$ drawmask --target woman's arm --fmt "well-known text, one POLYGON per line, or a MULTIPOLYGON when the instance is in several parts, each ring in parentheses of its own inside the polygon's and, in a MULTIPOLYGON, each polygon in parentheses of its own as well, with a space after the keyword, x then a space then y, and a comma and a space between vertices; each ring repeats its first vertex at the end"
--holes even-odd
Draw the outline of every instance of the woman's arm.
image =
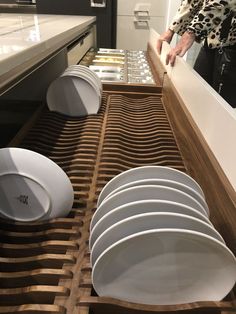
POLYGON ((192 20, 186 28, 180 40, 177 44, 168 54, 166 58, 166 64, 170 63, 173 67, 177 55, 182 57, 188 50, 192 45, 194 41, 200 42, 201 41, 208 36, 209 33, 225 20, 232 11, 236 11, 236 0, 205 0, 204 4, 197 14, 196 13, 192 20))
POLYGON ((181 4, 172 22, 167 31, 166 31, 161 35, 160 36, 157 42, 157 50, 159 54, 161 53, 162 43, 164 41, 170 43, 174 34, 174 33, 178 33, 179 35, 183 35, 183 34, 186 30, 189 24, 192 20, 195 15, 200 9, 203 3, 203 0, 195 1, 197 0, 182 0, 181 4))

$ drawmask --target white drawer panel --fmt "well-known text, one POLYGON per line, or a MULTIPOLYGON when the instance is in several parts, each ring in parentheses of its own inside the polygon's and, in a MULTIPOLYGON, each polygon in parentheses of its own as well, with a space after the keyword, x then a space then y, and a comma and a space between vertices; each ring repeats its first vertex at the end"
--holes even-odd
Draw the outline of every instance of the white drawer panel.
POLYGON ((167 0, 138 0, 140 1, 134 0, 118 0, 118 15, 134 15, 134 10, 137 4, 143 4, 145 3, 150 4, 150 15, 153 16, 164 16, 166 15, 168 2, 167 0))
POLYGON ((117 49, 140 50, 147 50, 147 44, 148 42, 150 29, 153 28, 161 34, 164 30, 164 17, 152 17, 146 22, 134 23, 134 17, 124 16, 117 16, 117 49))

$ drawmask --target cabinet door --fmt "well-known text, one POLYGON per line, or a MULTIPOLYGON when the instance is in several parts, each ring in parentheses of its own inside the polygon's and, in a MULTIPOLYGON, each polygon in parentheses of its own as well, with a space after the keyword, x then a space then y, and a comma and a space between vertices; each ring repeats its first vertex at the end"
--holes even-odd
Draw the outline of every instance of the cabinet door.
POLYGON ((151 28, 154 28, 158 33, 162 33, 164 30, 164 17, 151 17, 146 21, 139 21, 135 22, 135 18, 132 16, 117 16, 117 49, 139 50, 147 50, 147 45, 149 38, 149 33, 151 28))

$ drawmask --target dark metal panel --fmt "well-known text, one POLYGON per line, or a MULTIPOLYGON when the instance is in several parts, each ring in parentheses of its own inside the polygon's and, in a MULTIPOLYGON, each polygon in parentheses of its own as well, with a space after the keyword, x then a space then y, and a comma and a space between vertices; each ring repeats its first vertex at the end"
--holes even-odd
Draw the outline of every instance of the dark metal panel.
POLYGON ((106 8, 91 7, 90 0, 37 0, 37 12, 41 14, 57 14, 76 15, 97 16, 97 46, 100 48, 116 48, 116 32, 117 0, 106 0, 106 8))

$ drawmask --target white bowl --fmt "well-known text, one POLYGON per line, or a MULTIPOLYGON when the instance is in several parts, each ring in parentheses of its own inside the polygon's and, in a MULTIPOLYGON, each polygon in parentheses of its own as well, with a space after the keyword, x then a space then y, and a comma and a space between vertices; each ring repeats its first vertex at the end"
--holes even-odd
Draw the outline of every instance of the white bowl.
POLYGON ((4 148, 0 150, 0 215, 4 218, 18 221, 27 222, 38 220, 43 220, 66 216, 70 211, 72 207, 74 198, 73 188, 69 179, 65 172, 55 163, 51 160, 42 155, 32 151, 20 148, 4 148))
POLYGON ((176 181, 183 184, 188 186, 193 189, 204 198, 205 198, 204 194, 201 188, 197 182, 192 178, 188 175, 180 171, 173 168, 161 166, 143 166, 141 167, 133 168, 123 172, 116 176, 107 183, 104 187, 100 193, 98 199, 97 208, 105 198, 113 191, 123 185, 135 181, 147 179, 162 179, 176 181))

